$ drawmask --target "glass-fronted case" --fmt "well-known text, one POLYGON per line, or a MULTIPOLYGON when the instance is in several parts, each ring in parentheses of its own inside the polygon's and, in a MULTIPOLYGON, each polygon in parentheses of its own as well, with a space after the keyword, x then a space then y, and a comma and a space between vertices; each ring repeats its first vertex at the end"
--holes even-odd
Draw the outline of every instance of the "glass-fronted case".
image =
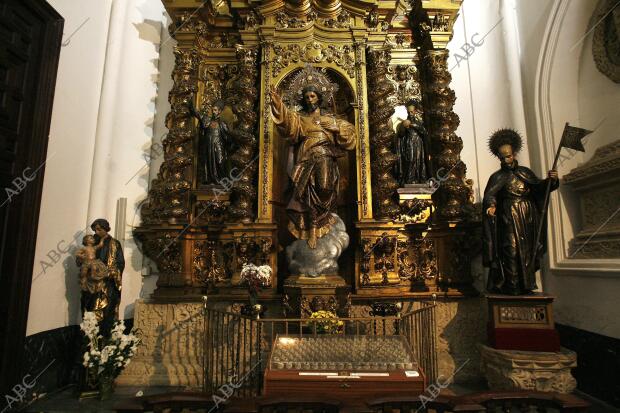
POLYGON ((386 372, 398 370, 418 370, 413 354, 407 342, 403 336, 351 336, 331 335, 297 336, 277 335, 270 360, 270 370, 277 370, 342 371, 353 371, 386 372))

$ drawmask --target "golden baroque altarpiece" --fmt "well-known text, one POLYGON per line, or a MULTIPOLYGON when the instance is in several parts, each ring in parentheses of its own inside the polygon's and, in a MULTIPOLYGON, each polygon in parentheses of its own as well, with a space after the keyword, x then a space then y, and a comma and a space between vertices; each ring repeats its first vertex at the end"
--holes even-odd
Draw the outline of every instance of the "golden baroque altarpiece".
POLYGON ((452 109, 456 98, 450 86, 446 47, 461 2, 453 0, 403 1, 337 0, 241 0, 237 1, 163 0, 173 22, 168 30, 178 42, 175 51, 174 85, 170 93, 171 111, 165 119, 169 132, 164 140, 165 158, 142 209, 142 225, 135 231, 147 256, 155 262, 160 273, 155 297, 188 297, 206 294, 224 299, 243 298, 248 292, 238 284, 243 263, 268 264, 274 269, 274 286, 261 292, 260 299, 278 299, 288 275, 284 249, 292 240, 286 225, 284 190, 286 185, 287 142, 278 137, 271 118, 269 90, 274 86, 284 98, 294 77, 310 67, 338 87, 331 103, 337 114, 356 126, 358 141, 355 150, 339 159, 340 176, 338 210, 352 242, 340 258, 339 276, 344 279, 354 299, 382 299, 429 296, 433 294, 455 296, 468 292, 471 286, 470 261, 479 248, 470 181, 465 178, 466 167, 459 157, 463 142, 455 133, 459 120, 452 109), (398 182, 393 172, 397 156, 391 147, 396 133, 391 123, 396 107, 413 99, 420 102, 426 131, 430 174, 437 189, 428 197, 398 198, 398 182), (224 103, 222 117, 226 120, 234 149, 228 156, 231 173, 218 186, 202 187, 197 176, 197 123, 187 110, 191 100, 196 108, 209 110, 218 100, 224 103))

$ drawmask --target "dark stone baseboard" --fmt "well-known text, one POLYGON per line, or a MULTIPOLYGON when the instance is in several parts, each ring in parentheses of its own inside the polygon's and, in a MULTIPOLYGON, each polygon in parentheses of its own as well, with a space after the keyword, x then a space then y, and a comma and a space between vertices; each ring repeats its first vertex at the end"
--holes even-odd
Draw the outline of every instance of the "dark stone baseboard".
MULTIPOLYGON (((72 384, 78 384, 82 366, 83 337, 78 325, 72 325, 42 332, 26 337, 25 343, 24 368, 24 375, 29 374, 25 382, 31 383, 34 378, 38 376, 36 383, 28 392, 24 400, 29 401, 43 394, 47 394, 72 384)), ((133 325, 133 319, 125 320, 126 332, 130 331, 133 325)))
POLYGON ((576 352, 578 356, 578 366, 572 371, 577 381, 577 388, 581 391, 620 408, 620 339, 612 338, 561 324, 555 324, 560 336, 561 345, 576 352))
POLYGON ((52 392, 77 381, 76 373, 80 363, 79 356, 82 338, 79 326, 73 325, 42 332, 26 337, 25 344, 24 366, 25 370, 24 374, 30 374, 32 379, 38 376, 35 386, 31 388, 25 400, 30 400, 36 398, 42 394, 52 392))

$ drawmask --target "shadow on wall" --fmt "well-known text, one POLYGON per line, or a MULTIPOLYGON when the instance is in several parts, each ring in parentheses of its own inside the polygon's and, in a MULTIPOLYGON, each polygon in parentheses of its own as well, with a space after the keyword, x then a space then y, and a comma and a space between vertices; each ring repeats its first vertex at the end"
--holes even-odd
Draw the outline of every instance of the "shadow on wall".
POLYGON ((69 324, 81 323, 81 293, 79 281, 79 276, 80 270, 75 261, 75 255, 79 248, 76 246, 72 246, 69 251, 67 258, 63 262, 63 267, 65 271, 65 295, 67 303, 68 319, 69 324))
MULTIPOLYGON (((143 20, 139 23, 133 23, 139 39, 152 44, 156 56, 150 60, 153 69, 149 79, 156 87, 156 91, 150 99, 147 105, 149 117, 144 120, 144 139, 146 143, 144 149, 144 166, 134 178, 140 187, 144 189, 144 196, 136 202, 131 219, 128 223, 131 231, 139 225, 140 206, 146 199, 148 189, 150 184, 151 168, 158 168, 164 157, 164 150, 161 142, 165 135, 165 123, 166 107, 158 108, 158 97, 165 102, 168 93, 172 86, 172 80, 168 79, 162 87, 160 72, 160 52, 163 46, 169 44, 164 51, 164 58, 174 62, 174 57, 172 51, 173 41, 170 36, 162 35, 167 18, 164 11, 163 22, 159 20, 153 20, 153 10, 149 0, 145 0, 137 8, 143 20)), ((141 250, 142 246, 132 236, 129 241, 137 245, 135 249, 140 250, 141 254, 132 254, 129 260, 133 269, 137 272, 143 272, 144 267, 148 265, 150 274, 157 273, 157 268, 144 255, 141 250)), ((143 277, 139 297, 144 299, 154 291, 157 276, 151 277, 143 277)), ((134 304, 126 306, 125 313, 126 318, 134 312, 134 304)))
POLYGON ((448 380, 452 383, 459 384, 479 385, 484 381, 480 368, 480 356, 479 345, 486 343, 486 334, 487 314, 484 297, 476 297, 438 302, 436 313, 437 326, 439 338, 437 348, 438 352, 439 374, 443 381, 448 380))

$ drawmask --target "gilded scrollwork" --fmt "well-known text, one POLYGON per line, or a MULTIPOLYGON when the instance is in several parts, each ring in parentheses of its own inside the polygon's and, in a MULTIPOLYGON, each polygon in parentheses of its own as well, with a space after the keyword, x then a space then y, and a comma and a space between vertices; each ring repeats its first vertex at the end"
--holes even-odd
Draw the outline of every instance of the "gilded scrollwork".
POLYGON ((217 199, 199 201, 194 204, 195 209, 194 216, 194 221, 197 225, 216 224, 223 224, 228 215, 228 209, 230 205, 230 201, 221 201, 217 199))
POLYGON ((263 265, 269 265, 269 259, 273 244, 272 239, 267 237, 251 237, 244 233, 238 238, 230 242, 225 243, 222 248, 226 251, 226 255, 231 257, 227 264, 231 273, 239 275, 242 269, 245 264, 263 265))
POLYGON ((235 127, 231 134, 238 148, 230 158, 231 163, 238 172, 235 176, 235 181, 232 189, 230 215, 247 223, 255 218, 255 206, 258 190, 254 182, 258 169, 258 141, 256 133, 258 118, 257 110, 258 102, 258 92, 256 86, 258 72, 257 67, 258 49, 239 46, 236 53, 239 62, 238 69, 238 74, 234 81, 235 111, 238 119, 235 127))
POLYGON ((379 23, 379 15, 376 9, 373 9, 368 15, 366 19, 366 23, 368 28, 371 29, 375 29, 378 27, 379 23))
POLYGON ((388 237, 385 232, 381 237, 376 240, 373 246, 374 264, 374 272, 380 274, 381 274, 382 284, 389 284, 389 274, 395 271, 395 263, 394 257, 396 249, 396 245, 397 241, 396 237, 388 237))
POLYGON ((295 28, 300 28, 305 26, 310 23, 309 19, 301 18, 294 16, 290 16, 284 11, 282 10, 277 12, 275 17, 276 21, 276 28, 280 29, 295 28))
POLYGON ((434 240, 427 238, 410 238, 406 240, 399 240, 397 244, 398 265, 399 267, 398 271, 401 281, 417 283, 426 283, 427 281, 436 279, 438 275, 437 258, 434 240))
POLYGON ((426 222, 430 217, 430 212, 432 211, 433 203, 431 199, 423 199, 416 198, 407 200, 400 203, 400 211, 399 220, 408 223, 419 223, 426 222))
POLYGON ((363 214, 365 217, 368 213, 368 206, 369 202, 368 197, 368 183, 367 164, 366 159, 368 158, 367 153, 368 149, 365 137, 366 119, 366 112, 364 108, 365 97, 363 91, 363 84, 362 67, 364 63, 364 57, 363 53, 364 49, 362 44, 355 42, 354 47, 356 79, 358 110, 358 126, 360 142, 360 151, 362 155, 360 159, 362 176, 361 179, 361 201, 363 214))
POLYGON ((361 247, 360 268, 360 283, 362 286, 375 285, 382 285, 397 284, 399 281, 397 273, 397 256, 396 252, 397 238, 396 234, 389 234, 385 232, 378 236, 362 238, 360 246, 361 247))
POLYGON ((362 286, 366 286, 370 284, 370 270, 371 272, 370 264, 370 260, 372 252, 372 244, 371 240, 367 238, 362 238, 360 245, 361 252, 359 261, 360 263, 360 283, 362 286))
POLYGON ((302 62, 307 63, 317 63, 326 62, 335 64, 345 70, 351 78, 355 78, 355 56, 353 48, 348 45, 342 45, 326 44, 315 41, 302 45, 296 43, 285 45, 273 45, 273 51, 272 74, 274 78, 278 77, 282 70, 290 65, 302 62))
POLYGON ((171 281, 173 275, 181 271, 182 266, 181 259, 181 247, 180 236, 178 232, 146 232, 138 230, 133 231, 135 238, 140 242, 142 252, 157 265, 159 276, 157 283, 158 286, 167 286, 171 281))
POLYGON ((452 17, 448 14, 443 14, 439 12, 435 12, 434 14, 430 14, 429 18, 430 22, 431 30, 434 31, 448 32, 452 30, 452 17))
POLYGON ((412 99, 419 101, 421 101, 422 97, 419 78, 419 74, 416 66, 414 65, 407 66, 403 65, 391 65, 388 69, 387 78, 393 82, 396 87, 396 103, 399 105, 404 105, 412 99))
POLYGON ((205 23, 199 19, 198 13, 193 13, 189 11, 184 11, 176 14, 175 18, 174 18, 172 23, 169 25, 168 30, 171 36, 173 36, 178 33, 186 33, 197 32, 199 27, 204 27, 205 23))
MULTIPOLYGON (((263 109, 262 107, 263 117, 262 121, 263 125, 263 134, 262 138, 263 142, 263 149, 261 159, 261 164, 263 180, 260 182, 262 194, 262 202, 260 206, 262 216, 267 215, 268 205, 268 201, 270 198, 268 189, 269 185, 269 176, 268 172, 269 166, 269 159, 270 135, 268 126, 270 119, 270 98, 268 94, 264 97, 263 109)), ((272 64, 271 59, 274 54, 273 44, 269 42, 263 42, 262 47, 264 66, 265 73, 270 73, 272 69, 272 64)), ((264 81, 262 86, 263 90, 267 91, 271 89, 271 76, 264 76, 264 81)))
POLYGON ((322 311, 327 311, 336 314, 338 309, 337 300, 335 296, 318 296, 311 296, 313 297, 305 296, 300 297, 300 306, 301 314, 302 318, 307 318, 311 316, 313 312, 322 311))
POLYGON ((166 119, 169 132, 162 141, 164 152, 164 160, 156 178, 152 183, 147 202, 142 205, 141 209, 143 221, 147 223, 153 223, 165 220, 173 223, 187 220, 189 213, 187 191, 191 189, 191 182, 188 178, 187 171, 193 165, 192 133, 191 124, 188 120, 187 105, 196 89, 195 85, 197 53, 195 49, 182 49, 177 47, 174 51, 176 60, 176 66, 172 75, 175 82, 170 94, 171 110, 166 119))
POLYGON ((229 278, 220 253, 219 243, 215 241, 204 241, 194 241, 193 258, 193 271, 194 279, 202 285, 208 286, 223 282, 229 278))
POLYGON ((233 48, 241 41, 239 35, 230 34, 230 33, 225 32, 223 33, 217 33, 212 36, 208 39, 204 45, 206 49, 212 49, 233 48))
POLYGON ((351 28, 351 15, 345 10, 341 10, 336 18, 322 18, 318 19, 319 23, 326 27, 333 28, 351 28))

